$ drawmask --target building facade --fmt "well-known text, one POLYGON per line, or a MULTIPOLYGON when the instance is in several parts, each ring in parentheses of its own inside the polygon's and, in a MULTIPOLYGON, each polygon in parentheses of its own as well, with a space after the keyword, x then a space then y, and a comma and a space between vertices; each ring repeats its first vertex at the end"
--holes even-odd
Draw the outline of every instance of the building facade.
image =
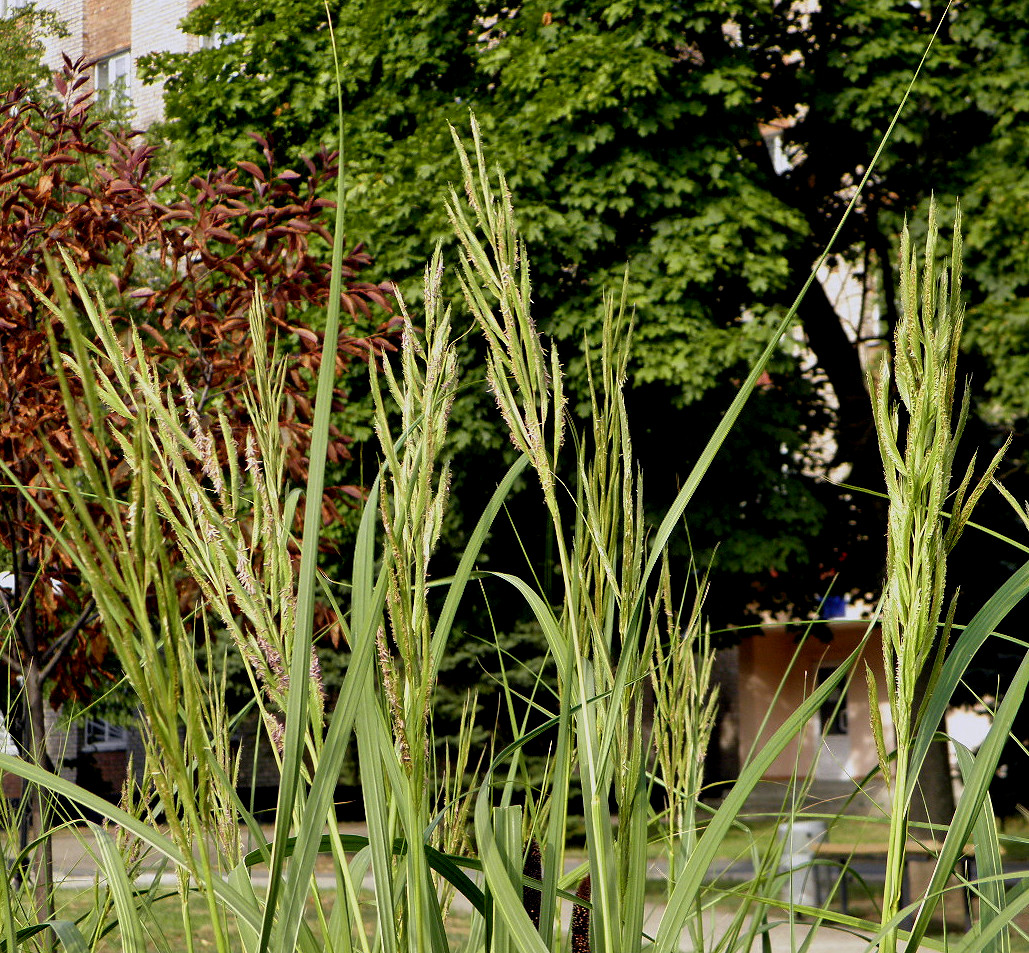
MULTIPOLYGON (((763 744, 792 715, 808 695, 837 669, 866 637, 868 621, 838 619, 824 624, 828 631, 817 630, 805 638, 806 626, 764 625, 761 634, 742 640, 739 649, 739 689, 740 693, 739 738, 742 761, 763 744)), ((885 730, 887 749, 893 745, 888 683, 883 671, 881 631, 876 625, 868 638, 855 676, 842 684, 775 761, 763 777, 783 791, 794 778, 811 780, 814 793, 822 797, 851 794, 855 783, 869 775, 879 763, 871 724, 869 694, 864 675, 864 658, 875 674, 880 718, 885 730)))
MULTIPOLYGON (((132 124, 138 128, 145 128, 163 117, 163 91, 160 85, 142 85, 137 74, 137 58, 155 52, 192 52, 201 46, 201 38, 183 33, 179 26, 184 17, 204 0, 36 0, 37 7, 54 11, 69 31, 68 37, 47 40, 46 64, 52 69, 59 70, 62 64, 62 54, 66 54, 73 60, 83 56, 96 61, 93 71, 94 84, 99 96, 127 110, 132 124)), ((0 15, 19 5, 25 0, 0 0, 0 15)))

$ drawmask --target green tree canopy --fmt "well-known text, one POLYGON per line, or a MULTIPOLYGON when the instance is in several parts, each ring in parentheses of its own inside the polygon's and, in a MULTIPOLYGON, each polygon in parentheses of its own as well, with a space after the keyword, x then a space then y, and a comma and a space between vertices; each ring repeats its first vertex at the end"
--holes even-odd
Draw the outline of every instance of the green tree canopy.
POLYGON ((6 16, 0 17, 0 93, 6 95, 18 87, 23 87, 38 96, 44 94, 50 87, 51 73, 43 61, 45 50, 45 40, 50 37, 67 37, 67 27, 53 10, 38 9, 32 2, 9 10, 6 16))
MULTIPOLYGON (((513 7, 475 0, 332 0, 331 7, 342 69, 349 187, 348 233, 370 244, 380 266, 412 300, 433 242, 447 237, 441 195, 459 176, 447 123, 466 130, 469 108, 478 116, 490 154, 508 172, 534 269, 536 316, 542 330, 558 339, 580 410, 588 396, 582 338, 597 344, 604 291, 618 293, 627 263, 637 329, 629 401, 652 500, 672 495, 737 383, 803 281, 861 177, 942 14, 943 4, 866 0, 810 4, 743 0, 529 0, 513 7)), ((969 227, 966 277, 972 296, 968 338, 989 374, 989 421, 1020 424, 1029 410, 1022 382, 1029 357, 1029 269, 1022 254, 1029 197, 1027 106, 1029 102, 1029 2, 953 3, 909 107, 837 250, 836 265, 849 267, 862 285, 865 322, 855 330, 871 344, 891 333, 896 313, 890 265, 902 218, 925 202, 930 191, 964 200, 969 227)), ((815 284, 800 311, 801 335, 786 344, 691 511, 693 544, 704 551, 719 543, 719 566, 747 580, 747 588, 720 585, 729 617, 753 601, 808 610, 836 569, 843 589, 874 589, 882 563, 881 511, 875 502, 824 483, 827 471, 872 489, 882 485, 861 358, 841 305, 815 284)), ((219 39, 197 54, 155 56, 149 68, 166 79, 168 126, 183 170, 233 162, 254 152, 248 131, 272 132, 278 147, 296 158, 333 137, 336 121, 332 51, 323 8, 306 0, 209 0, 186 20, 189 31, 219 39)), ((503 449, 505 438, 485 424, 477 388, 455 413, 466 453, 458 499, 475 500, 478 455, 503 449)))

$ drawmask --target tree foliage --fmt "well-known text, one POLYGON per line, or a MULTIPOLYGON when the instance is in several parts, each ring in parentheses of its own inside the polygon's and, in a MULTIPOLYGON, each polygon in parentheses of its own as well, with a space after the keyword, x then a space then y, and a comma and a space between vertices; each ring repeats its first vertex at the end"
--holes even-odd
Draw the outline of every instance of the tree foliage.
POLYGON ((6 93, 18 87, 24 88, 35 98, 51 95, 51 73, 43 61, 46 39, 68 36, 66 25, 53 10, 39 9, 35 3, 31 2, 8 10, 7 15, 0 17, 0 91, 6 93))
MULTIPOLYGON (((37 511, 6 478, 0 493, 0 544, 10 552, 12 591, 1 593, 12 628, 3 656, 10 673, 23 677, 33 738, 41 741, 44 682, 53 704, 86 696, 107 680, 105 636, 69 565, 56 554, 51 528, 61 515, 43 477, 55 461, 74 470, 76 457, 61 387, 54 365, 55 346, 67 349, 61 317, 47 301, 77 300, 79 288, 58 256, 64 255, 72 271, 101 290, 116 331, 127 334, 131 318, 150 354, 162 363, 166 384, 190 410, 197 433, 225 421, 242 443, 250 424, 246 400, 256 347, 289 347, 293 353, 283 385, 288 414, 281 429, 286 467, 295 480, 305 479, 312 410, 311 389, 322 351, 317 318, 329 295, 329 269, 317 245, 332 243, 323 219, 334 203, 319 195, 320 184, 336 175, 336 155, 324 152, 305 164, 305 174, 276 166, 270 144, 260 137, 263 160, 196 176, 178 193, 151 170, 157 149, 120 127, 102 129, 95 116, 84 63, 78 62, 57 79, 57 99, 41 105, 22 88, 11 91, 0 106, 0 450, 6 474, 32 490, 37 511), (258 293, 268 305, 268 340, 250 341, 246 311, 258 293)), ((336 357, 339 368, 390 347, 390 288, 358 279, 372 259, 358 246, 346 257, 342 306, 351 320, 336 357)), ((359 487, 339 486, 324 502, 324 519, 337 519, 340 504, 362 494, 359 487)), ((347 459, 349 437, 334 427, 328 452, 333 460, 347 459)), ((129 480, 129 469, 113 445, 108 450, 116 479, 129 480)), ((345 393, 335 391, 337 409, 344 405, 345 393)))
MULTIPOLYGON (((776 316, 789 304, 848 201, 944 11, 943 5, 876 0, 810 4, 712 0, 691 3, 535 0, 512 6, 466 0, 438 2, 339 0, 331 4, 343 73, 351 223, 410 297, 432 242, 445 235, 441 195, 458 176, 446 123, 462 126, 473 108, 495 159, 507 171, 536 273, 536 311, 545 332, 558 339, 580 412, 588 397, 582 339, 598 343, 602 290, 619 287, 627 263, 638 328, 628 398, 653 499, 671 495, 776 316)), ((836 264, 849 267, 864 291, 862 325, 818 285, 800 310, 802 336, 784 349, 694 508, 693 543, 704 551, 720 542, 719 565, 747 580, 747 589, 716 587, 729 597, 724 615, 738 617, 748 601, 807 612, 838 570, 837 591, 874 589, 881 573, 882 510, 875 501, 825 484, 827 471, 872 490, 881 487, 861 350, 890 336, 896 315, 892 262, 902 219, 936 193, 963 198, 968 215, 969 342, 990 371, 990 421, 1020 424, 1029 410, 1019 376, 1029 350, 1022 327, 1029 273, 1020 258, 1028 137, 1023 130, 1029 78, 1025 65, 1029 3, 951 4, 911 104, 837 248, 836 264)), ((266 127, 292 153, 312 149, 332 127, 334 68, 324 11, 300 0, 209 0, 185 21, 192 33, 224 35, 218 48, 154 58, 149 67, 167 78, 168 126, 180 165, 224 163, 252 152, 247 130, 266 127)), ((475 454, 503 447, 473 398, 465 395, 458 412, 469 473, 477 470, 475 454)))

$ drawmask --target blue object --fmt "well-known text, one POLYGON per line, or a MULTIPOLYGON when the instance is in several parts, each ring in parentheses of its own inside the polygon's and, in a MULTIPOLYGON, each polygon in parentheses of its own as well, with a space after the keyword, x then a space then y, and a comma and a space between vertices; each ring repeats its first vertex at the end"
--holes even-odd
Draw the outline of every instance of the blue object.
POLYGON ((847 602, 846 597, 841 595, 830 595, 825 597, 820 608, 820 618, 824 619, 845 618, 847 602))

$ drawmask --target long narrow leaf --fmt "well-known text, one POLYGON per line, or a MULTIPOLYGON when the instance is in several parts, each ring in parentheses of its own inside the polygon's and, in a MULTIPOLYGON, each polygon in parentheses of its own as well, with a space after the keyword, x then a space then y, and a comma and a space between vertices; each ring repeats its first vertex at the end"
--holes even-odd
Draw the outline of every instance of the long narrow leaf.
POLYGON ((49 925, 67 953, 90 953, 87 942, 76 924, 66 920, 50 921, 49 925))
POLYGON ((746 800, 776 759, 803 730, 806 725, 858 662, 869 637, 870 629, 861 642, 833 674, 805 699, 754 755, 708 824, 674 888, 660 923, 654 947, 656 953, 672 953, 678 949, 679 939, 708 869, 715 858, 724 838, 742 811, 746 800))
MULTIPOLYGON (((0 753, 0 772, 9 773, 41 786, 98 815, 125 829, 142 842, 147 844, 182 870, 191 869, 191 861, 180 852, 172 840, 117 806, 65 779, 16 757, 0 753)), ((246 899, 218 877, 210 883, 210 888, 225 906, 258 930, 261 923, 260 913, 246 899)))
MULTIPOLYGON (((973 842, 975 850, 976 883, 967 888, 975 891, 980 898, 978 924, 978 929, 988 929, 993 919, 1003 913, 1006 898, 1005 893, 1001 846, 991 800, 987 793, 973 827, 973 842)), ((954 747, 964 784, 972 783, 975 760, 971 752, 963 745, 954 741, 954 747)), ((1010 933, 1006 928, 981 946, 982 953, 1010 953, 1011 947, 1010 933)))
POLYGON ((936 688, 926 705, 912 749, 910 760, 911 767, 910 796, 934 736, 941 723, 955 691, 976 653, 1019 602, 1029 593, 1029 562, 1026 562, 1006 580, 976 614, 952 645, 942 669, 936 688))
POLYGON ((521 455, 509 469, 497 487, 468 539, 460 562, 448 589, 446 600, 434 627, 432 643, 432 654, 435 659, 441 654, 446 643, 459 605, 481 549, 496 517, 511 491, 514 484, 530 462, 527 456, 521 455))
POLYGON ((145 953, 145 945, 142 926, 133 897, 133 889, 130 883, 124 862, 111 835, 98 826, 90 824, 90 828, 96 840, 99 852, 99 858, 107 880, 107 886, 113 901, 119 925, 122 948, 126 953, 145 953))
POLYGON ((979 751, 950 825, 931 880, 918 911, 907 948, 912 953, 916 951, 929 926, 933 910, 937 906, 965 846, 981 810, 1013 723, 1029 686, 1029 653, 1020 665, 994 717, 993 724, 979 751))
POLYGON ((548 948, 544 943, 523 906, 521 890, 517 890, 512 883, 507 863, 507 856, 499 844, 491 822, 489 802, 489 783, 491 775, 487 772, 484 785, 477 798, 475 810, 475 830, 487 888, 493 899, 493 909, 506 926, 508 942, 523 953, 548 953, 548 948))
MULTIPOLYGON (((304 753, 304 740, 308 727, 308 678, 312 648, 314 609, 317 586, 316 579, 326 462, 335 378, 341 302, 343 250, 345 238, 345 177, 343 112, 340 106, 338 133, 339 158, 329 295, 310 445, 304 519, 290 675, 291 690, 288 695, 286 715, 286 733, 275 829, 275 844, 285 844, 293 817, 304 753)), ((296 877, 290 876, 283 915, 283 947, 291 950, 303 917, 305 886, 296 877)), ((270 943, 283 858, 273 852, 271 879, 259 950, 265 953, 270 943)), ((337 95, 341 96, 340 75, 337 67, 337 95)), ((320 825, 328 819, 322 815, 315 820, 320 825)))

